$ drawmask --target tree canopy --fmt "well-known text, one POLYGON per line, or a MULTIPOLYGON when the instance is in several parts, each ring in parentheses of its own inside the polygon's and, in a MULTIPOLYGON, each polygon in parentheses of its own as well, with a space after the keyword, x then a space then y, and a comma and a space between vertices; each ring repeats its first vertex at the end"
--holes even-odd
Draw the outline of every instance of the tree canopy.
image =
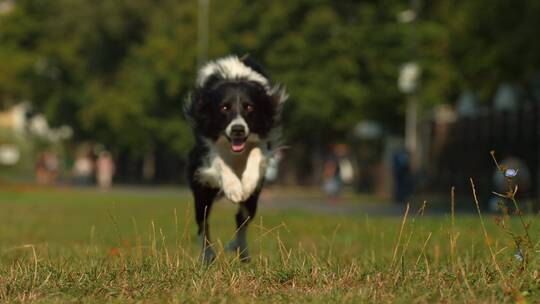
MULTIPOLYGON (((248 53, 266 67, 275 80, 286 85, 291 96, 285 115, 288 139, 313 144, 321 144, 345 138, 354 125, 362 119, 378 120, 390 131, 401 132, 405 98, 398 90, 396 83, 400 66, 406 61, 417 60, 423 69, 422 86, 418 94, 425 107, 450 101, 464 89, 473 89, 485 100, 489 100, 500 81, 511 81, 527 85, 540 67, 540 41, 536 38, 540 24, 540 3, 532 0, 516 2, 500 0, 450 1, 425 2, 421 5, 417 21, 410 24, 399 23, 396 16, 409 6, 398 0, 382 1, 280 0, 267 1, 232 0, 228 1, 211 1, 209 28, 209 57, 214 58, 232 53, 242 55, 248 53)), ((114 149, 128 151, 139 156, 159 146, 179 155, 186 152, 192 141, 188 123, 181 117, 182 102, 194 82, 197 60, 197 2, 165 0, 112 1, 54 0, 17 0, 12 11, 0 17, 0 105, 27 99, 54 124, 68 124, 74 128, 76 140, 96 140, 114 149)))

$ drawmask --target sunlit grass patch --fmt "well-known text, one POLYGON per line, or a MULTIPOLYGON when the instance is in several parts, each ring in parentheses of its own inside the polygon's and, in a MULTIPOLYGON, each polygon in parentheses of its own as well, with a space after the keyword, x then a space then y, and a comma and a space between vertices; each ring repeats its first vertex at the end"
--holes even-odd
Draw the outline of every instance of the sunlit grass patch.
MULTIPOLYGON (((491 215, 483 215, 489 239, 485 238, 477 215, 456 215, 453 223, 449 205, 448 215, 424 216, 417 210, 410 209, 407 216, 391 218, 370 217, 364 214, 350 214, 345 216, 261 210, 249 229, 249 243, 253 258, 251 263, 243 264, 234 255, 224 252, 223 247, 234 235, 234 208, 226 202, 218 203, 210 218, 218 258, 210 266, 200 263, 192 207, 188 193, 170 191, 149 193, 125 192, 101 193, 88 190, 3 191, 0 197, 0 298, 2 302, 35 300, 45 302, 126 302, 142 300, 154 302, 352 302, 475 302, 534 301, 539 299, 540 277, 537 270, 540 265, 535 253, 530 257, 529 266, 524 269, 514 255, 513 241, 500 231, 491 215), (487 243, 491 246, 503 279, 494 264, 487 243)), ((507 225, 519 227, 519 221, 510 218, 507 225)), ((531 231, 539 229, 533 225, 531 231)))

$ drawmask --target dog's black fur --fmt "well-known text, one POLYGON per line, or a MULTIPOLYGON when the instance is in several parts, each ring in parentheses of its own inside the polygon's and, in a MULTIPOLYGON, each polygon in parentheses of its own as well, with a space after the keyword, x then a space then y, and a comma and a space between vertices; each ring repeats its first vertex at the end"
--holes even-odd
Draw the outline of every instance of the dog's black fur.
POLYGON ((247 59, 231 56, 209 62, 199 72, 196 86, 185 104, 185 114, 192 123, 196 144, 189 154, 188 167, 188 180, 194 196, 198 233, 203 245, 202 258, 208 263, 216 257, 210 242, 208 219, 213 202, 222 196, 240 205, 236 216, 237 236, 226 248, 238 252, 242 261, 248 261, 250 257, 247 249, 246 230, 248 223, 255 215, 258 199, 264 180, 267 160, 277 148, 279 137, 279 119, 282 106, 287 97, 284 89, 271 83, 269 78, 258 65, 247 59))

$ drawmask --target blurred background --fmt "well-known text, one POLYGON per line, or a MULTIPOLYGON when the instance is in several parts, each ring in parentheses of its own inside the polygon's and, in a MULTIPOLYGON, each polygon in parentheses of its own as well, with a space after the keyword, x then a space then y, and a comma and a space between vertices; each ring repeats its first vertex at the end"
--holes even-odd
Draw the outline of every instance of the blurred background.
POLYGON ((197 67, 208 60, 230 54, 249 55, 264 66, 275 81, 285 84, 291 96, 284 113, 285 148, 273 159, 266 179, 276 187, 315 188, 337 203, 343 191, 372 194, 401 204, 415 195, 446 198, 453 185, 458 196, 469 195, 468 177, 473 177, 482 192, 482 204, 489 206, 490 189, 500 191, 503 181, 494 177, 495 168, 489 152, 495 150, 499 161, 519 170, 520 194, 535 204, 540 192, 540 38, 540 0, 509 1, 505 0, 369 1, 291 0, 256 1, 240 0, 139 0, 133 1, 33 0, 0 0, 0 184, 79 185, 109 187, 113 185, 185 185, 184 170, 186 154, 193 142, 189 124, 182 117, 182 102, 194 83, 197 67))

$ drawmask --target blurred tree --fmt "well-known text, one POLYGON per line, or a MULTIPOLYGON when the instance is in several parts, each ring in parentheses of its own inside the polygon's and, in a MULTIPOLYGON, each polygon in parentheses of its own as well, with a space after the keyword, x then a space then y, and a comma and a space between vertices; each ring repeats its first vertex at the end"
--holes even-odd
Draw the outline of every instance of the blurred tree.
MULTIPOLYGON (((287 136, 291 143, 322 148, 329 142, 345 139, 354 125, 363 118, 380 121, 391 132, 401 132, 405 98, 399 93, 396 83, 399 67, 411 58, 410 43, 415 40, 415 54, 423 69, 422 89, 419 94, 424 106, 450 101, 466 88, 478 92, 481 99, 488 100, 501 81, 528 82, 538 70, 540 63, 540 42, 536 37, 540 22, 540 2, 533 0, 514 2, 500 0, 450 1, 423 1, 418 21, 412 26, 399 23, 396 16, 409 6, 399 0, 379 1, 284 0, 268 1, 231 0, 227 1, 211 1, 209 54, 212 59, 230 53, 249 54, 266 66, 276 80, 285 84, 290 92, 291 101, 285 114, 287 136)), ((76 140, 95 140, 136 160, 157 149, 181 156, 192 143, 189 126, 181 117, 181 103, 195 79, 197 43, 197 1, 149 0, 127 1, 102 0, 91 2, 80 0, 18 0, 13 11, 0 17, 0 106, 24 99, 31 101, 37 110, 43 111, 53 124, 69 124, 74 128, 76 140)))
POLYGON ((476 91, 483 102, 491 101, 496 90, 502 82, 520 83, 525 90, 540 68, 540 40, 538 40, 538 30, 540 26, 540 2, 533 0, 517 1, 491 0, 460 1, 442 0, 444 1, 429 2, 425 5, 422 17, 422 32, 420 36, 422 40, 420 48, 423 65, 427 73, 424 78, 424 100, 431 104, 445 102, 452 99, 465 90, 476 91))
POLYGON ((164 1, 159 9, 145 11, 149 14, 144 35, 144 42, 133 45, 111 77, 96 79, 90 89, 94 101, 87 104, 81 110, 81 121, 88 130, 92 130, 102 139, 106 138, 109 143, 123 144, 125 148, 137 148, 137 152, 142 154, 152 151, 157 144, 163 144, 176 153, 184 153, 192 142, 191 132, 188 123, 182 119, 182 102, 194 79, 196 51, 193 44, 196 40, 196 29, 192 26, 196 21, 196 7, 188 1, 178 3, 174 1, 164 1))
POLYGON ((364 117, 380 120, 395 130, 400 127, 399 121, 402 97, 395 84, 397 72, 404 59, 403 49, 402 30, 395 20, 397 13, 403 6, 399 1, 388 1, 383 5, 367 1, 312 1, 300 0, 280 1, 241 1, 217 2, 215 11, 223 12, 219 21, 222 26, 210 26, 216 29, 210 45, 229 45, 223 49, 237 53, 248 52, 263 63, 278 81, 286 84, 292 97, 285 115, 288 122, 287 131, 290 139, 322 145, 330 141, 345 139, 352 127, 364 117))
POLYGON ((133 2, 101 1, 95 2, 63 0, 53 1, 29 1, 17 2, 16 9, 10 14, 0 19, 1 60, 9 65, 3 65, 0 92, 3 100, 28 99, 55 124, 69 124, 75 128, 77 139, 81 140, 92 139, 118 149, 128 149, 142 155, 153 147, 157 141, 167 142, 173 150, 184 151, 189 142, 185 133, 188 128, 181 118, 181 100, 191 82, 193 51, 178 46, 192 44, 196 37, 191 25, 196 17, 193 5, 171 1, 139 1, 133 2))

